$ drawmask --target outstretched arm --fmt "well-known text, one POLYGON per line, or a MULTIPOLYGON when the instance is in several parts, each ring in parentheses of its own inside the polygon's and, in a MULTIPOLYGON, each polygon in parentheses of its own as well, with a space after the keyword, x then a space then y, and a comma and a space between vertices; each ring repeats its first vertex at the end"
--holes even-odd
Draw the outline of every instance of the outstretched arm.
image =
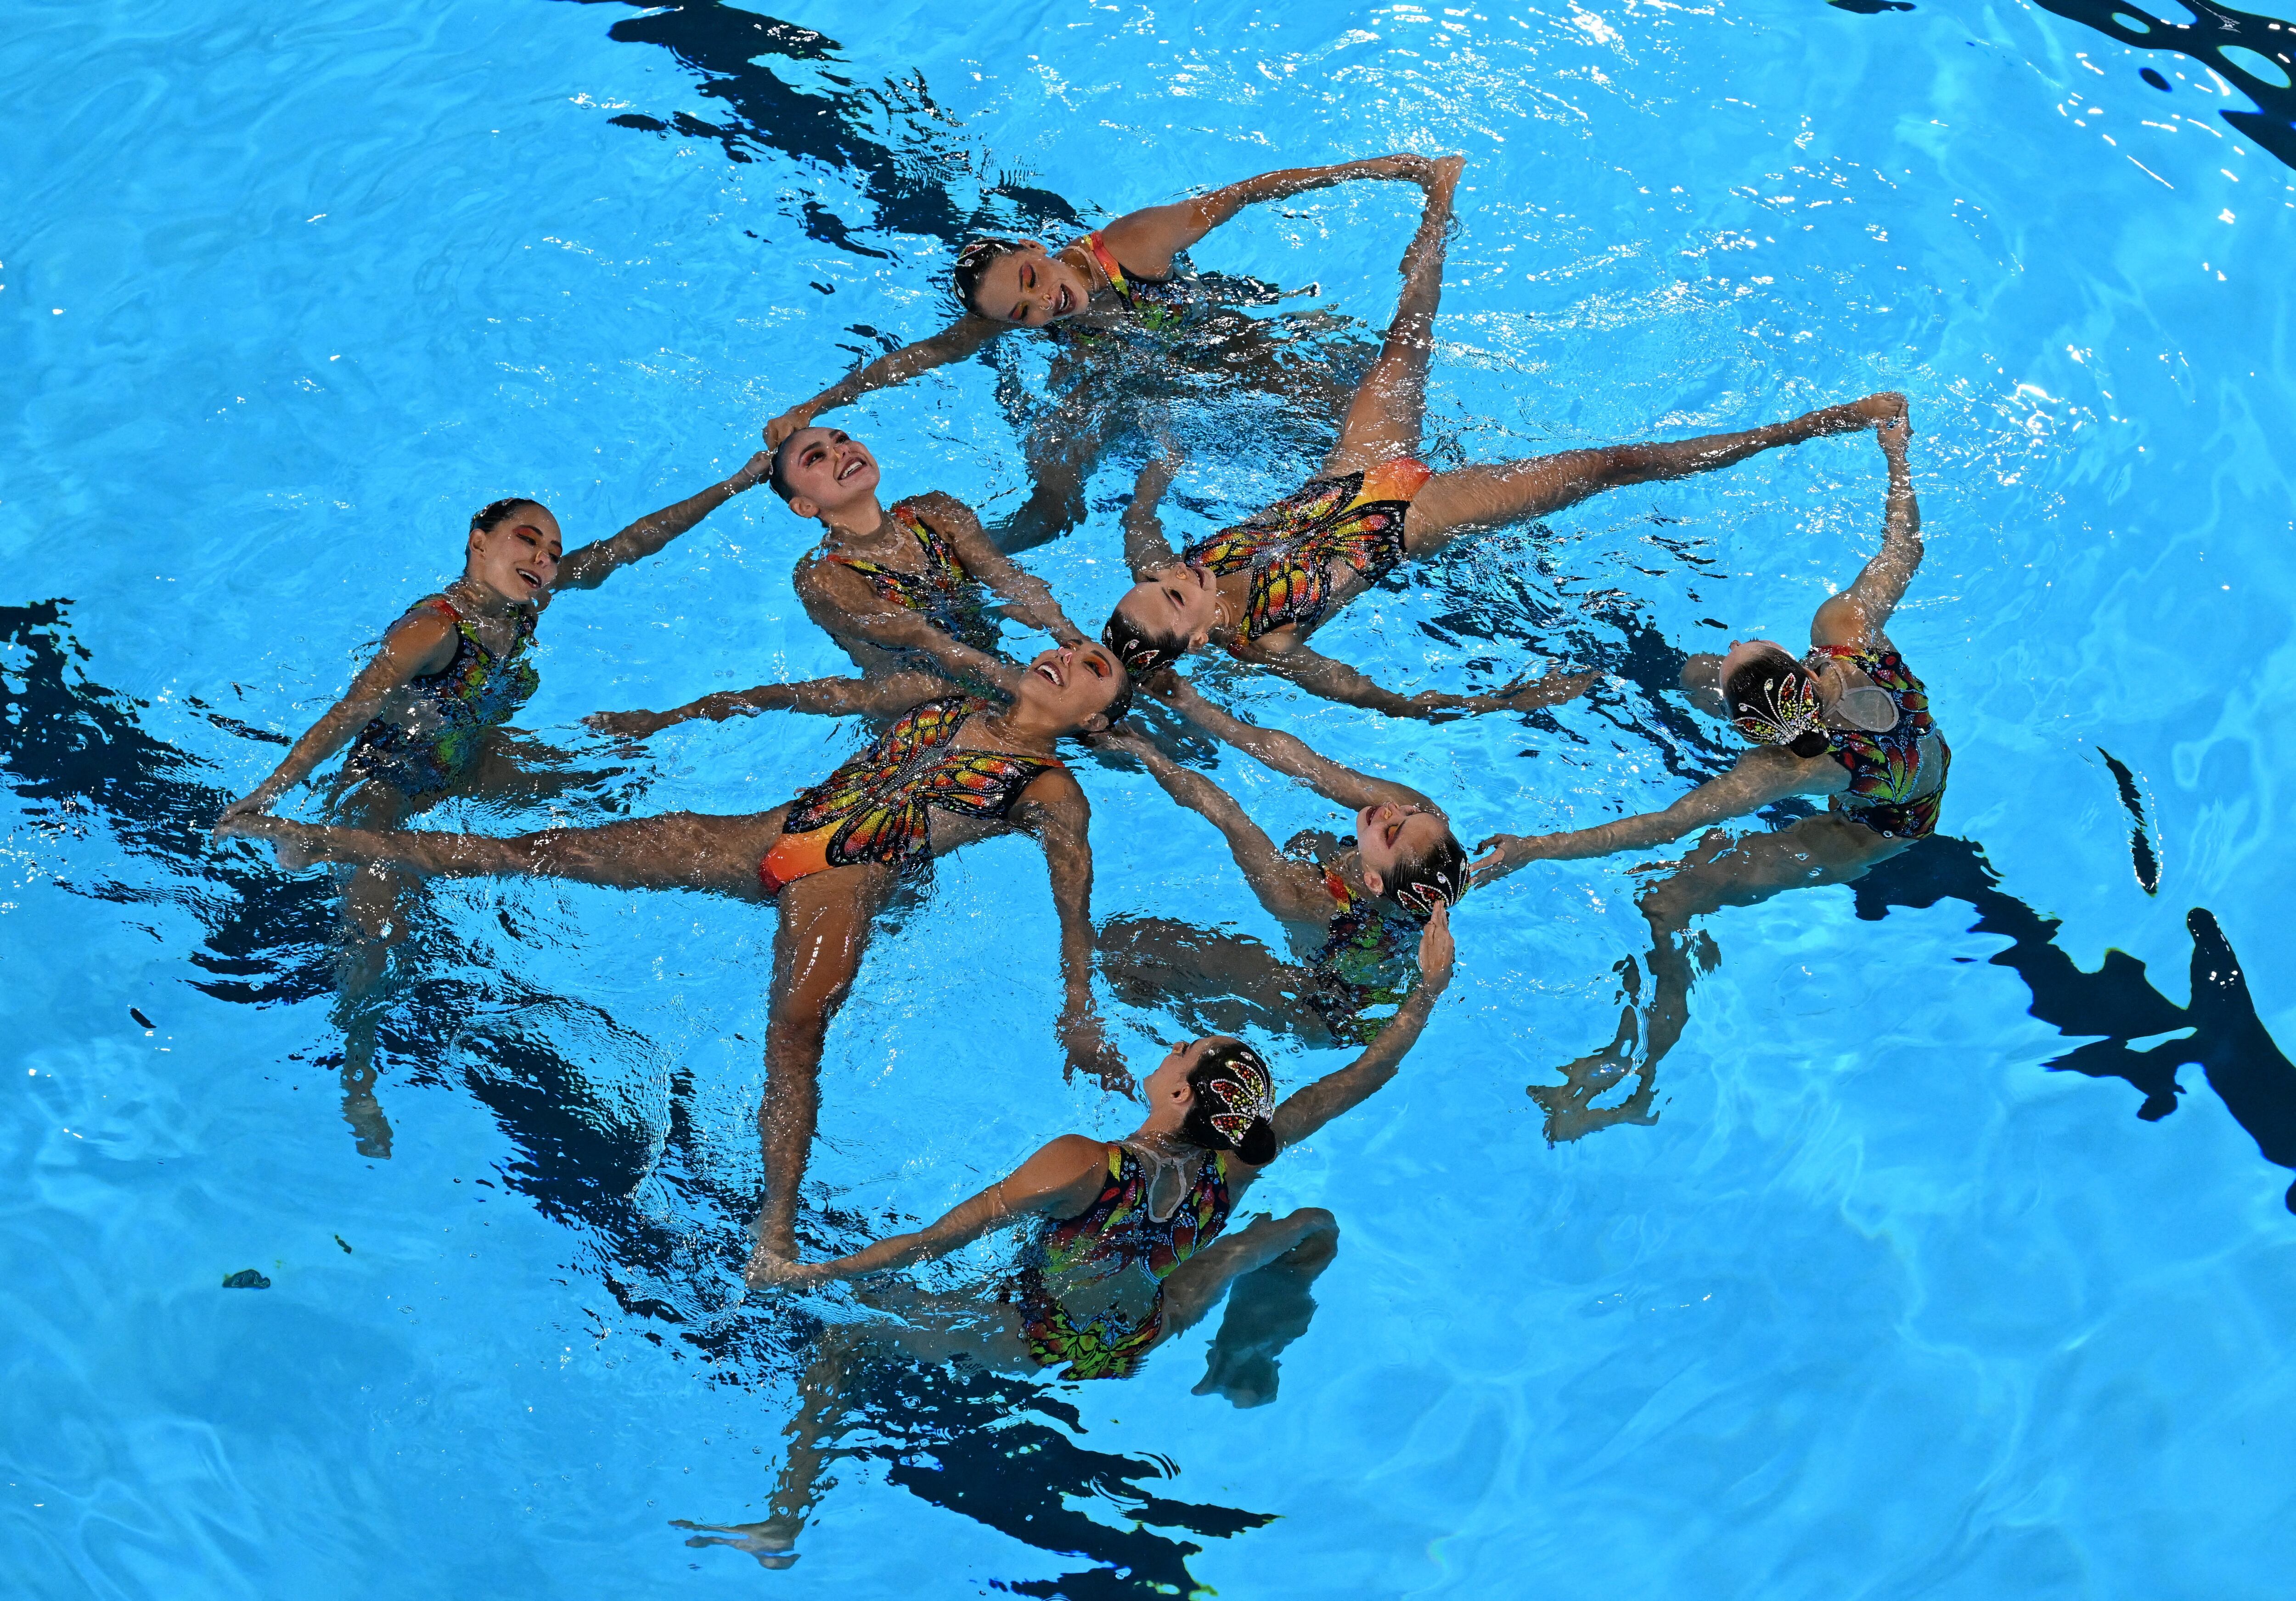
POLYGON ((753 486, 765 477, 771 465, 771 453, 756 453, 737 472, 698 494, 636 521, 609 538, 579 547, 563 559, 554 588, 558 590, 594 588, 619 568, 658 552, 675 538, 691 529, 728 499, 753 486))
POLYGON ((1202 698, 1186 682, 1175 677, 1176 688, 1162 691, 1150 689, 1176 712, 1201 731, 1250 755, 1263 764, 1301 782, 1330 800, 1354 810, 1385 802, 1414 805, 1440 813, 1426 796, 1407 786, 1367 776, 1322 756, 1292 734, 1245 723, 1202 698))
POLYGON ((347 693, 298 740, 274 772, 248 795, 230 804, 218 817, 218 824, 234 818, 262 813, 351 739, 377 713, 390 694, 414 679, 443 671, 453 658, 456 628, 443 614, 427 609, 406 616, 389 631, 376 657, 356 677, 347 693))
POLYGON ((1923 554, 1920 515, 1906 453, 1911 426, 1902 415, 1879 424, 1876 436, 1888 464, 1889 480, 1882 548, 1866 566, 1849 589, 1821 604, 1812 622, 1812 644, 1858 646, 1881 643, 1890 618, 1919 567, 1923 554))
POLYGON ((936 490, 907 502, 916 513, 953 543, 965 568, 1007 604, 1005 613, 1029 628, 1052 636, 1064 645, 1080 642, 1084 636, 1061 609, 1046 583, 1019 567, 988 537, 974 511, 952 495, 936 490))
POLYGON ((1208 820, 1226 837, 1237 865, 1269 914, 1286 920, 1310 921, 1330 911, 1330 894, 1319 885, 1302 886, 1299 864, 1285 857, 1231 795, 1203 775, 1177 763, 1152 742, 1137 733, 1123 731, 1094 736, 1095 748, 1119 750, 1136 758, 1173 800, 1208 820))
POLYGON ((1021 805, 1045 850, 1060 929, 1060 968, 1065 998, 1057 1030, 1068 1057, 1066 1071, 1070 1077, 1081 1070, 1108 1089, 1129 1092, 1133 1079, 1105 1037, 1090 988, 1096 945, 1090 914, 1092 861, 1088 840, 1089 805, 1079 785, 1062 770, 1042 775, 1022 793, 1021 805))
POLYGON ((1283 1100, 1272 1121, 1280 1150, 1305 1139, 1335 1117, 1360 1103, 1394 1076, 1404 1057, 1416 1041, 1451 976, 1455 947, 1447 926, 1448 904, 1439 902, 1423 934, 1419 950, 1421 981, 1371 1044, 1351 1065, 1310 1083, 1283 1100))
POLYGON ((763 435, 769 449, 776 449, 793 431, 809 426, 819 413, 845 406, 871 391, 898 385, 933 369, 968 358, 1004 331, 1008 326, 968 312, 941 332, 873 360, 807 401, 785 412, 767 423, 763 435))
POLYGON ((821 1263, 797 1263, 758 1246, 750 1256, 745 1275, 752 1287, 810 1284, 889 1270, 949 1254, 1010 1221, 1030 1215, 1073 1215, 1089 1205, 1096 1194, 1106 1159, 1106 1147, 1080 1134, 1065 1134, 1049 1142, 1006 1177, 974 1195, 923 1229, 889 1237, 850 1254, 821 1263))
POLYGON ((1126 565, 1137 582, 1149 573, 1172 565, 1179 558, 1164 535, 1158 511, 1161 498, 1176 477, 1181 457, 1168 448, 1144 463, 1136 478, 1134 494, 1121 517, 1126 565))
POLYGON ((1279 200, 1356 179, 1398 179, 1425 184, 1433 172, 1433 161, 1421 155, 1404 153, 1368 159, 1270 172, 1229 184, 1192 200, 1136 210, 1113 220, 1102 232, 1103 240, 1127 270, 1157 277, 1169 271, 1172 257, 1250 205, 1279 200))
POLYGON ((1012 694, 1021 671, 1011 664, 966 644, 937 627, 921 613, 884 601, 860 575, 835 561, 817 560, 800 567, 794 584, 801 603, 813 619, 832 635, 851 635, 885 649, 913 650, 931 658, 946 675, 1012 694))
POLYGON ((1443 723, 1470 714, 1496 711, 1529 711, 1572 699, 1601 678, 1598 673, 1557 672, 1535 680, 1519 678, 1498 690, 1464 695, 1429 690, 1407 697, 1385 689, 1353 667, 1299 644, 1285 651, 1256 656, 1252 658, 1319 697, 1398 718, 1443 723))
POLYGON ((1628 817, 1584 829, 1542 836, 1493 835, 1478 847, 1488 853, 1472 864, 1478 885, 1505 875, 1530 861, 1593 858, 1667 842, 1731 817, 1749 814, 1773 802, 1795 794, 1833 794, 1848 785, 1848 771, 1826 755, 1803 759, 1779 747, 1763 746, 1746 754, 1728 772, 1702 784, 1662 811, 1628 817))
POLYGON ((874 678, 826 678, 758 686, 745 690, 716 692, 662 713, 644 710, 595 713, 583 721, 598 732, 625 738, 644 739, 667 727, 696 718, 717 722, 774 710, 823 715, 882 715, 906 710, 939 694, 953 692, 955 686, 930 674, 914 672, 874 678))

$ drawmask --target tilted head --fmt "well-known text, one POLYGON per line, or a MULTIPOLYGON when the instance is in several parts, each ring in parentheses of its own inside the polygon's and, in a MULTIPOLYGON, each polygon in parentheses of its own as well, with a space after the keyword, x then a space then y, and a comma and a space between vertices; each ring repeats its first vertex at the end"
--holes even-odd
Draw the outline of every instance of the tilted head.
POLYGON ((1734 641, 1716 671, 1726 710, 1742 733, 1759 743, 1784 746, 1798 756, 1808 758, 1822 755, 1827 748, 1821 687, 1799 660, 1774 641, 1734 641))
POLYGON ((1046 650, 1032 661, 1014 693, 1016 707, 1044 718, 1068 732, 1096 733, 1111 727, 1127 715, 1132 703, 1133 686, 1120 662, 1103 646, 1082 643, 1046 650))
POLYGON ((1074 315, 1088 307, 1092 291, 1090 277, 1063 258, 1048 253, 1038 241, 983 238, 972 241, 958 252, 952 280, 958 299, 967 309, 993 321, 1025 327, 1042 327, 1074 315))
POLYGON ((1167 1121, 1177 1115, 1178 1137, 1203 1148, 1234 1152, 1243 1162, 1258 1167, 1274 1160, 1278 1148, 1271 1121, 1275 1109, 1272 1073, 1254 1048, 1233 1037, 1215 1036, 1176 1047, 1147 1078, 1143 1088, 1152 1116, 1167 1121))
POLYGON ((797 515, 810 519, 831 517, 874 495, 881 476, 877 462, 866 447, 840 430, 811 426, 792 432, 775 451, 767 481, 797 515))
POLYGON ((1469 857, 1441 814, 1413 803, 1383 802, 1362 809, 1357 815, 1357 840, 1365 885, 1376 894, 1385 894, 1415 916, 1425 919, 1438 902, 1456 905, 1470 886, 1469 857))
POLYGON ((492 502, 472 517, 466 549, 465 579, 512 601, 536 600, 555 583, 562 554, 562 535, 550 511, 532 500, 512 497, 492 502))
POLYGON ((1103 631, 1103 640, 1136 674, 1170 667, 1185 653, 1206 643, 1221 616, 1217 576, 1207 568, 1185 562, 1175 562, 1151 571, 1125 593, 1103 631))

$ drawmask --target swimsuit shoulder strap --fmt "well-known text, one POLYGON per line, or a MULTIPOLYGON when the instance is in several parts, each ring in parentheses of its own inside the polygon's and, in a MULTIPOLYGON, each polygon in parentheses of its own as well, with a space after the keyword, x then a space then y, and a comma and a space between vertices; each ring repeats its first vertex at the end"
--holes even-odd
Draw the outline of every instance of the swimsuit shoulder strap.
POLYGON ((1095 230, 1086 236, 1084 242, 1115 293, 1128 304, 1135 298, 1132 289, 1120 264, 1106 246, 1101 231, 1095 230))

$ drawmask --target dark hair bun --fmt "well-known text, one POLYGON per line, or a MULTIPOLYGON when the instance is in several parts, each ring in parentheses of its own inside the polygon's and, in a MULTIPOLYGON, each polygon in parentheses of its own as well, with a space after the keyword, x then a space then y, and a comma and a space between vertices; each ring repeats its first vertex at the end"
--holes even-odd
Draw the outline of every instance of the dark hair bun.
POLYGON ((1261 1166, 1272 1162, 1278 1153, 1277 1142, 1270 1122, 1264 1118, 1255 1118, 1235 1148, 1242 1162, 1254 1166, 1261 1166))
POLYGON ((1814 731, 1803 733, 1791 741, 1787 747, 1794 756, 1806 759, 1814 758, 1825 754, 1830 747, 1830 741, 1824 734, 1814 731))

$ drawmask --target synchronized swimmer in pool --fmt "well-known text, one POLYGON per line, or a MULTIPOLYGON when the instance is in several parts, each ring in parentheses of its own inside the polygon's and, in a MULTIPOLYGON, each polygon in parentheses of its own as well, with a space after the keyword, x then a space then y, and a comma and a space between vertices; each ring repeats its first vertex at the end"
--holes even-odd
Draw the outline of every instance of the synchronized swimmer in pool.
POLYGON ((1045 652, 1027 669, 1001 667, 996 686, 1004 705, 955 693, 928 674, 821 682, 803 687, 791 709, 826 715, 873 715, 895 720, 870 746, 786 805, 744 817, 676 813, 585 829, 553 829, 508 838, 444 832, 396 832, 299 824, 251 812, 224 819, 222 831, 271 839, 285 864, 388 865, 428 877, 543 876, 630 888, 698 890, 777 904, 764 1098, 758 1114, 767 1191, 758 1236, 784 1254, 794 1251, 798 1189, 817 1118, 819 1066, 827 1026, 857 976, 874 919, 905 884, 925 877, 932 859, 991 834, 1017 830, 1035 835, 1046 853, 1061 930, 1059 961, 1065 997, 1058 1030, 1070 1066, 1117 1088, 1129 1082, 1105 1039, 1091 993, 1089 804, 1054 750, 1061 737, 1103 731, 1126 714, 1132 690, 1120 666, 1102 647, 1087 644, 1045 652))
POLYGON ((1876 429, 1889 474, 1882 546, 1849 588, 1817 607, 1803 657, 1769 641, 1734 641, 1726 655, 1692 655, 1682 673, 1683 689, 1702 710, 1726 718, 1756 746, 1724 774, 1699 786, 1667 808, 1574 831, 1537 836, 1496 835, 1484 841, 1475 876, 1486 883, 1534 861, 1584 859, 1651 846, 1797 795, 1827 796, 1830 809, 1775 831, 1734 837, 1714 830, 1638 901, 1654 938, 1650 961, 1655 983, 1641 1064, 1633 1059, 1637 1011, 1629 1004, 1612 1045, 1566 1068, 1566 1084, 1530 1090, 1548 1112, 1550 1137, 1569 1138, 1615 1122, 1648 1121, 1656 1066, 1685 1025, 1692 966, 1682 940, 1692 919, 1729 905, 1752 905, 1790 887, 1849 882, 1934 832, 1952 756, 1931 714, 1925 690, 1887 636, 1886 625, 1923 560, 1920 516, 1906 452, 1910 426, 1899 396, 1897 413, 1876 429), (1615 1107, 1592 1106, 1632 1067, 1641 1077, 1636 1092, 1615 1107))
MULTIPOLYGON (((408 609, 385 633, 381 648, 341 698, 299 739, 271 776, 223 811, 217 828, 267 811, 348 742, 352 749, 328 792, 328 815, 361 827, 392 829, 449 795, 545 799, 593 777, 569 771, 564 756, 504 726, 539 685, 529 649, 539 616, 561 590, 594 588, 623 566, 656 553, 767 473, 772 457, 761 451, 730 478, 566 555, 555 517, 537 502, 512 496, 487 505, 471 519, 462 577, 408 609)), ((347 1111, 366 1154, 388 1156, 391 1133, 373 1099, 373 1017, 364 1015, 392 944, 406 929, 405 877, 375 864, 352 873, 343 891, 344 940, 337 963, 348 1025, 344 1084, 347 1111)))
POLYGON ((1410 559, 1425 559, 1462 538, 1552 513, 1607 489, 1717 470, 1772 448, 1871 426, 1901 403, 1882 395, 1754 429, 1678 441, 1570 451, 1538 458, 1436 473, 1416 460, 1453 196, 1463 161, 1455 156, 1439 162, 1420 229, 1403 260, 1404 290, 1379 357, 1348 408, 1339 441, 1316 478, 1288 498, 1175 554, 1164 539, 1153 507, 1172 470, 1164 462, 1144 470, 1126 527, 1126 558, 1137 581, 1106 624, 1102 637, 1136 675, 1170 666, 1190 652, 1215 643, 1239 660, 1268 666, 1314 694, 1401 718, 1443 717, 1468 711, 1534 709, 1578 693, 1568 674, 1472 697, 1429 691, 1407 697, 1308 647, 1308 638, 1337 611, 1410 559))

